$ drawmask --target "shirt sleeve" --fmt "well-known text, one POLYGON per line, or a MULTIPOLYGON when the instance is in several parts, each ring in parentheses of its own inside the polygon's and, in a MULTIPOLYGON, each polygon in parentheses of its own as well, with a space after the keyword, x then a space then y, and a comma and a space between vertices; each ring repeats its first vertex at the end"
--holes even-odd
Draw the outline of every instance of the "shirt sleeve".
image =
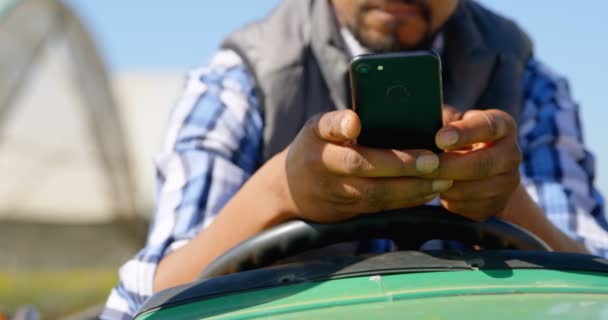
POLYGON ((221 209, 258 167, 263 123, 255 91, 253 78, 238 55, 231 50, 222 50, 217 53, 208 66, 190 71, 186 87, 171 115, 163 151, 156 157, 157 181, 156 208, 145 247, 134 257, 123 265, 119 272, 119 284, 112 290, 101 319, 131 319, 146 299, 152 295, 152 284, 157 265, 164 256, 188 243, 196 234, 210 224, 221 209))
POLYGON ((532 197, 544 211, 551 222, 566 234, 582 243, 593 253, 604 257, 608 257, 608 227, 603 198, 594 186, 594 156, 586 150, 583 140, 579 116, 579 108, 571 96, 567 81, 554 73, 547 66, 532 58, 526 68, 524 83, 524 102, 520 120, 519 140, 524 159, 521 168, 523 183, 532 197))

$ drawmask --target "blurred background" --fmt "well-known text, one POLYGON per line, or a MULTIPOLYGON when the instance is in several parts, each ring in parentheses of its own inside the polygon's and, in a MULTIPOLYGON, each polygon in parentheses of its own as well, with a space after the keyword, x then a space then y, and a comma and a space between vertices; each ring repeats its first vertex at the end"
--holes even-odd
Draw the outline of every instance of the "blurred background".
MULTIPOLYGON (((206 63, 226 34, 247 22, 264 17, 280 0, 246 0, 153 2, 140 0, 122 1, 60 0, 0 0, 0 311, 15 311, 20 305, 34 305, 46 320, 67 317, 102 303, 116 280, 118 266, 137 251, 143 243, 153 206, 154 184, 153 156, 160 147, 168 114, 179 94, 187 69, 206 63)), ((608 137, 605 79, 608 68, 607 28, 603 22, 608 2, 597 0, 581 2, 546 0, 525 1, 481 0, 484 4, 514 19, 527 30, 535 41, 537 56, 559 73, 569 78, 574 95, 581 106, 587 144, 597 157, 598 186, 605 194, 608 190, 608 146, 602 139, 608 137)))

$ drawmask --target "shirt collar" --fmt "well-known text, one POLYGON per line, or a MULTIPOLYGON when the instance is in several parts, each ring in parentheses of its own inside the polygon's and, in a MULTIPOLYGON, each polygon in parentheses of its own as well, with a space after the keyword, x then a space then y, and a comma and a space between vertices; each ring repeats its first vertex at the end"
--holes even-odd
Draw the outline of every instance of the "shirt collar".
MULTIPOLYGON (((345 44, 347 50, 350 56, 353 57, 364 54, 370 53, 370 50, 363 46, 355 37, 349 29, 345 27, 341 27, 340 32, 345 44)), ((435 38, 432 45, 432 50, 436 52, 440 55, 443 53, 445 42, 444 36, 441 31, 435 38)))

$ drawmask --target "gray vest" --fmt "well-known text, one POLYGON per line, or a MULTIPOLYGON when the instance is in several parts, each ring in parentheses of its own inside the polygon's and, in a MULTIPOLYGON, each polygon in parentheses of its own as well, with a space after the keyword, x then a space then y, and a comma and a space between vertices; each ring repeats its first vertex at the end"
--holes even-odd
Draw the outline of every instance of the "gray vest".
MULTIPOLYGON (((237 51, 254 75, 265 121, 264 126, 262 158, 266 160, 282 150, 292 141, 307 119, 320 112, 347 108, 349 104, 347 74, 349 57, 340 33, 340 28, 329 0, 284 0, 282 4, 265 20, 247 26, 231 35, 225 40, 223 47, 237 51)), ((532 45, 527 36, 512 22, 495 14, 470 0, 460 0, 457 10, 444 27, 445 45, 443 55, 444 102, 464 111, 468 109, 500 108, 518 119, 523 94, 522 85, 524 68, 532 53, 532 45)))

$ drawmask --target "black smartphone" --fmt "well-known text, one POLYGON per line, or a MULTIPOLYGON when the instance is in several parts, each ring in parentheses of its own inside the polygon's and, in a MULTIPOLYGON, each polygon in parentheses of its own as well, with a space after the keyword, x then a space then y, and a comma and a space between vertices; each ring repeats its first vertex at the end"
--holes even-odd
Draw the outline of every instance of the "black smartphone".
POLYGON ((440 56, 431 51, 417 51, 396 53, 360 55, 352 59, 349 67, 354 111, 358 114, 362 125, 362 131, 356 142, 361 145, 378 148, 403 149, 425 149, 440 152, 435 143, 435 135, 442 126, 442 103, 443 105, 440 56))

